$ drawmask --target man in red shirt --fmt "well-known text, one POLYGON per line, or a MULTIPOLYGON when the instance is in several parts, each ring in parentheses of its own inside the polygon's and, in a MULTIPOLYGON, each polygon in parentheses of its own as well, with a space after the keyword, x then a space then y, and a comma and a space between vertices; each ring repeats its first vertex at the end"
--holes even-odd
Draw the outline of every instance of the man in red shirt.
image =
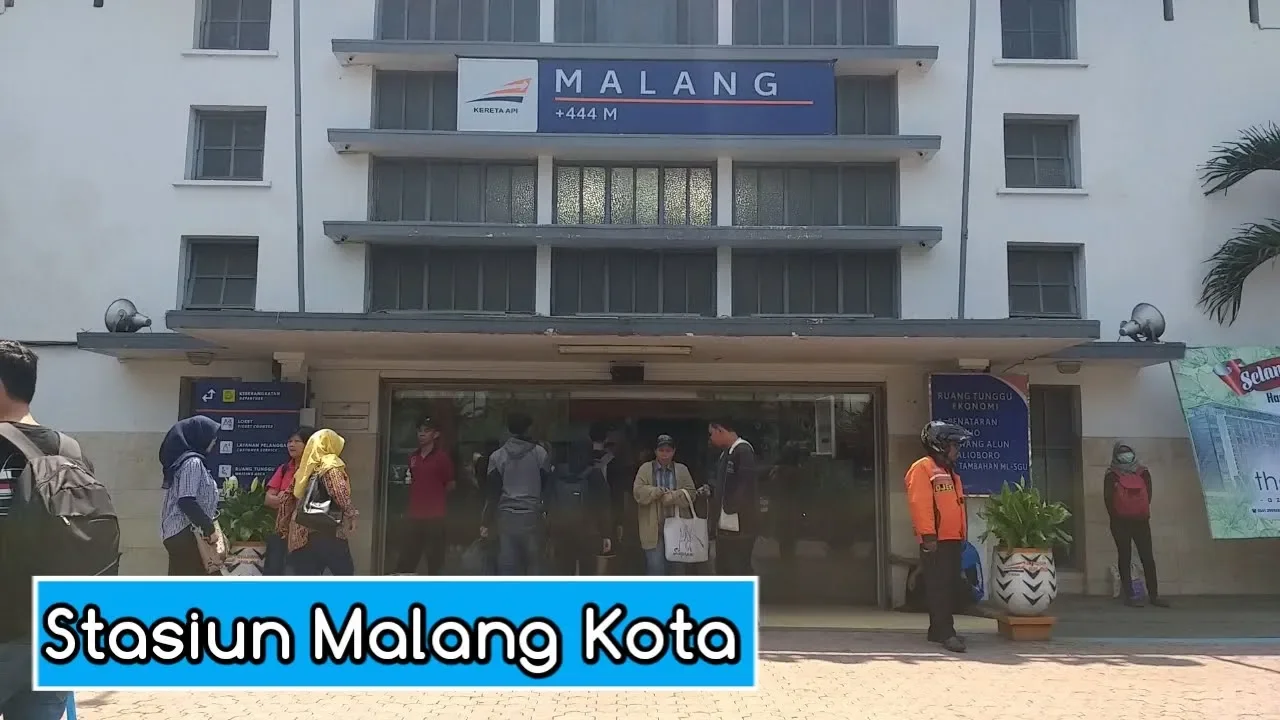
POLYGON ((446 449, 440 446, 440 430, 432 418, 424 418, 417 429, 419 448, 409 459, 409 505, 407 515, 408 522, 401 551, 395 570, 395 574, 414 574, 424 553, 427 560, 427 573, 434 575, 441 574, 447 545, 446 527, 445 523, 447 496, 455 488, 455 466, 446 449))

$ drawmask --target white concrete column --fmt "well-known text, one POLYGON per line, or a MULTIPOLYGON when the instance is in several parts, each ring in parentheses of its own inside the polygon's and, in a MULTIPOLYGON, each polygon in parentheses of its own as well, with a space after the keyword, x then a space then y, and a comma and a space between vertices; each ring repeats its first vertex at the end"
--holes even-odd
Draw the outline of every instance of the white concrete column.
MULTIPOLYGON (((733 226, 733 164, 731 158, 719 157, 716 166, 715 203, 715 225, 720 226, 733 226)), ((718 316, 727 317, 732 315, 732 250, 728 247, 718 247, 717 252, 717 262, 716 303, 718 316)), ((722 8, 729 3, 721 2, 722 8)))
POLYGON ((732 45, 733 37, 733 0, 718 0, 717 5, 717 41, 719 45, 732 45))
POLYGON ((556 0, 540 0, 539 9, 539 42, 550 43, 555 42, 555 4, 556 0))
MULTIPOLYGON (((553 158, 549 156, 539 156, 537 163, 537 194, 536 207, 538 225, 551 225, 554 220, 553 194, 554 184, 553 158)), ((551 247, 547 245, 538 245, 536 254, 535 277, 535 314, 549 316, 551 312, 552 286, 551 247)), ((549 5, 554 0, 543 0, 543 8, 549 5)))

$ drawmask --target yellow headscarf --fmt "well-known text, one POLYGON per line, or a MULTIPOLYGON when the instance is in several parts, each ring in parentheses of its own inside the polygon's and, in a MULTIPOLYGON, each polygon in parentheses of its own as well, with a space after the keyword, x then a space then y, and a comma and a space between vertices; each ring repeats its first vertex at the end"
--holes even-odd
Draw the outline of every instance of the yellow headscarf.
POLYGON ((338 468, 345 468, 345 463, 340 457, 346 441, 335 432, 329 429, 319 429, 308 440, 294 475, 293 492, 296 498, 301 499, 305 496, 308 483, 315 474, 338 468))

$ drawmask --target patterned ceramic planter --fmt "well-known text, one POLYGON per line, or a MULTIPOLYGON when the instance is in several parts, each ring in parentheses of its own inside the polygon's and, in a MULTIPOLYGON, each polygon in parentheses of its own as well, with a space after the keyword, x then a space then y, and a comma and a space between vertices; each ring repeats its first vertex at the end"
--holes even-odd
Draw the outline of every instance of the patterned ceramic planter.
POLYGON ((991 589, 992 598, 995 604, 1015 616, 1037 616, 1045 613, 1057 596, 1057 581, 1056 570, 1052 550, 996 548, 993 578, 994 585, 991 589))
POLYGON ((224 575, 237 575, 258 576, 262 575, 266 550, 266 543, 231 543, 224 567, 224 575))

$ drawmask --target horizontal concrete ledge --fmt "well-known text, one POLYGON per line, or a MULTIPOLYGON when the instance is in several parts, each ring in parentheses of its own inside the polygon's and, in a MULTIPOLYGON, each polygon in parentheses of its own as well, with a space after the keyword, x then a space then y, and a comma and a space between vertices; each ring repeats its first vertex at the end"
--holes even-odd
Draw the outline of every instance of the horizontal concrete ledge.
POLYGON ((191 352, 213 352, 220 349, 217 345, 176 332, 144 332, 134 333, 82 332, 76 335, 76 344, 79 349, 118 358, 152 355, 160 356, 180 354, 191 352))
POLYGON ((538 245, 571 248, 685 249, 727 247, 738 249, 870 250, 928 249, 941 242, 941 227, 870 227, 856 226, 814 227, 651 226, 597 225, 537 225, 425 222, 349 221, 325 221, 325 234, 337 243, 364 243, 382 245, 433 247, 479 246, 492 247, 529 247, 538 245))
POLYGON ((167 326, 173 330, 197 332, 203 330, 337 332, 526 334, 531 335, 699 336, 764 337, 775 336, 796 336, 866 338, 1046 339, 1085 342, 1098 338, 1098 321, 1046 319, 907 319, 816 317, 718 317, 660 316, 560 317, 467 313, 306 313, 238 311, 172 311, 166 314, 167 326))
POLYGON ((1053 361, 1108 361, 1130 363, 1146 366, 1184 359, 1187 346, 1183 343, 1177 342, 1142 343, 1130 341, 1097 341, 1066 348, 1056 352, 1046 358, 1053 361))
POLYGON ((409 157, 447 159, 535 159, 542 154, 565 160, 606 160, 619 161, 674 160, 710 162, 724 155, 742 161, 779 162, 845 162, 902 160, 910 157, 929 158, 941 148, 941 137, 921 135, 824 135, 806 136, 784 135, 642 135, 427 131, 334 128, 328 131, 328 140, 338 153, 362 153, 385 157, 409 157))
POLYGON ((363 39, 332 39, 332 51, 343 66, 371 66, 381 70, 437 72, 456 72, 458 57, 509 59, 585 60, 648 60, 777 62, 782 61, 834 61, 837 75, 887 75, 909 70, 927 72, 938 58, 938 46, 850 46, 640 45, 419 41, 363 39))

